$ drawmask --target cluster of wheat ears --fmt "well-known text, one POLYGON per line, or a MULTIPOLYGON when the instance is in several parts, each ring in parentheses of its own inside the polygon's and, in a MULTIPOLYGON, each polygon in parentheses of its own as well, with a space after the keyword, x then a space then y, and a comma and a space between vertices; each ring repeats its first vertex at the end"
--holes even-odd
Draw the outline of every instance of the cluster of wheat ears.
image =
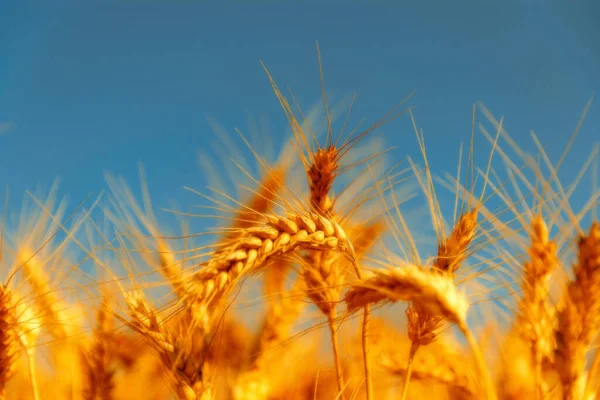
MULTIPOLYGON (((6 210, 2 231, 2 282, 0 289, 0 399, 389 399, 595 399, 600 392, 600 350, 595 350, 595 338, 600 328, 600 225, 595 219, 598 197, 595 184, 577 212, 572 208, 578 184, 584 175, 596 180, 597 158, 595 150, 568 186, 557 177, 565 156, 553 164, 534 134, 536 152, 523 151, 483 105, 474 106, 468 163, 461 173, 462 145, 456 174, 433 177, 426 155, 424 137, 405 101, 368 129, 346 129, 349 114, 329 107, 324 89, 324 136, 317 132, 317 122, 285 97, 267 71, 272 86, 290 124, 292 136, 273 161, 262 155, 241 135, 258 167, 255 174, 231 151, 239 194, 215 187, 199 194, 208 202, 203 213, 171 210, 181 222, 181 231, 171 235, 157 221, 144 180, 140 203, 123 180, 107 176, 109 194, 66 215, 65 202, 56 203, 54 189, 44 198, 29 193, 16 219, 6 210), (370 132, 402 114, 411 121, 424 166, 410 160, 386 165, 394 151, 384 148, 370 132), (476 166, 473 148, 477 130, 491 149, 482 168, 476 166), (219 226, 194 232, 189 221, 211 215, 219 226), (338 113, 345 117, 339 134, 332 131, 338 113), (485 115, 487 124, 476 124, 476 115, 485 115), (445 219, 446 209, 453 210, 452 224, 445 219), (425 221, 415 222, 424 210, 425 221)), ((207 172, 208 178, 224 178, 216 168, 207 172)), ((230 150, 228 141, 222 136, 219 146, 230 150)))

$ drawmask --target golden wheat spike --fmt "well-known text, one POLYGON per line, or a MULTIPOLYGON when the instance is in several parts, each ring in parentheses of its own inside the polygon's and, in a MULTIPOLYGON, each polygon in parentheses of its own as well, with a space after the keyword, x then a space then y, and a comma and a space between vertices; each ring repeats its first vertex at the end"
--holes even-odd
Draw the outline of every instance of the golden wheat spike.
POLYGON ((175 390, 180 400, 189 400, 196 399, 205 394, 209 389, 203 380, 204 366, 204 360, 189 357, 185 354, 197 349, 186 348, 186 338, 172 333, 165 329, 150 305, 140 291, 124 295, 129 311, 132 320, 125 322, 133 329, 143 336, 155 350, 160 357, 165 366, 173 375, 175 390))
POLYGON ((16 329, 17 319, 13 302, 11 291, 3 285, 0 285, 0 398, 5 399, 5 388, 6 384, 13 376, 15 368, 14 362, 18 337, 18 333, 16 329))
POLYGON ((593 339, 600 329, 600 223, 594 222, 590 228, 589 233, 579 239, 577 261, 573 268, 574 279, 567 285, 563 307, 558 316, 559 323, 556 332, 557 347, 555 352, 556 362, 556 367, 561 379, 563 388, 563 398, 570 400, 578 400, 583 398, 583 392, 585 388, 585 376, 586 356, 593 339))
POLYGON ((386 270, 374 270, 373 276, 353 283, 350 291, 346 293, 345 300, 349 311, 353 311, 367 304, 376 304, 386 302, 403 301, 407 302, 412 301, 421 305, 423 309, 435 316, 443 316, 454 322, 461 323, 465 321, 469 304, 465 296, 456 290, 455 285, 449 277, 433 273, 422 268, 411 264, 386 270))

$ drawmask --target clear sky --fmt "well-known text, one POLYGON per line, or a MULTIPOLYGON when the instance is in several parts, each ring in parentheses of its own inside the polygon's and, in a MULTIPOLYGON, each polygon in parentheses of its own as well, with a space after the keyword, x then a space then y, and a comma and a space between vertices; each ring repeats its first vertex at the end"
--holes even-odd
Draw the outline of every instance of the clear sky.
MULTIPOLYGON (((12 201, 19 201, 23 191, 62 177, 61 194, 68 194, 73 203, 104 188, 104 170, 125 175, 131 184, 136 183, 138 161, 144 163, 155 202, 165 206, 170 198, 182 199, 184 184, 200 189, 204 183, 196 153, 215 139, 206 116, 212 116, 231 132, 236 126, 246 132, 248 116, 268 116, 271 136, 284 131, 288 125, 258 61, 263 60, 281 86, 289 85, 304 106, 313 104, 321 95, 315 42, 320 41, 327 88, 339 96, 356 90, 358 97, 353 116, 373 122, 414 89, 418 92, 412 100, 419 126, 423 127, 433 168, 454 171, 460 141, 469 140, 472 104, 480 99, 497 115, 504 115, 506 129, 520 142, 529 143, 528 132, 535 129, 555 161, 562 151, 588 99, 600 89, 600 23, 600 2, 591 0, 559 3, 550 1, 412 1, 220 1, 181 0, 163 1, 92 1, 56 0, 50 1, 2 0, 0 8, 0 183, 10 187, 12 201)), ((402 117, 382 129, 390 145, 398 146, 394 157, 402 158, 418 150, 407 117, 402 117)), ((600 137, 600 110, 597 99, 572 151, 572 160, 581 161, 600 137)))

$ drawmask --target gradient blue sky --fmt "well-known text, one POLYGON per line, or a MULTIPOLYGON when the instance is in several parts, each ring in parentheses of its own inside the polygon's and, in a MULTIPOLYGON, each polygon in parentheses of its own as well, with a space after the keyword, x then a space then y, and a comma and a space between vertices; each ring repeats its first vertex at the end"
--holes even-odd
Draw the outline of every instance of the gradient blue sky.
MULTIPOLYGON (((454 171, 459 141, 469 139, 472 103, 481 99, 497 115, 505 115, 505 127, 519 142, 528 143, 529 130, 536 130, 555 160, 566 144, 588 99, 600 89, 600 23, 599 1, 544 2, 540 1, 437 1, 396 2, 372 1, 222 1, 91 1, 57 0, 49 1, 3 0, 0 6, 0 120, 0 183, 10 187, 12 201, 19 201, 23 191, 62 177, 61 193, 68 194, 74 203, 104 187, 103 171, 108 170, 124 175, 135 185, 139 160, 145 165, 155 202, 165 206, 169 198, 184 198, 182 186, 202 187, 204 182, 197 162, 197 151, 215 138, 206 117, 214 117, 228 130, 247 127, 247 115, 268 115, 272 135, 287 129, 287 123, 258 60, 263 60, 281 85, 289 85, 304 106, 312 104, 320 95, 315 40, 321 45, 327 88, 338 95, 356 90, 358 97, 353 116, 372 122, 414 89, 417 93, 410 104, 415 106, 418 123, 423 127, 433 168, 454 171)), ((600 106, 595 101, 570 158, 579 162, 600 138, 600 106)), ((408 118, 402 117, 383 128, 390 144, 398 146, 396 157, 417 153, 408 118)))

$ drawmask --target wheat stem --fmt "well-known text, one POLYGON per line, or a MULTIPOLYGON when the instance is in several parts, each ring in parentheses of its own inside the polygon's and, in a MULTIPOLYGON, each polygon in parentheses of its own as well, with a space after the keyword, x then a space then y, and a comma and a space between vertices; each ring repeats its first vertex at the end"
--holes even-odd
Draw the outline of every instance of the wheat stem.
MULTIPOLYGON (((361 338, 362 342, 363 364, 364 368, 366 392, 367 400, 372 400, 373 398, 372 378, 371 367, 368 354, 369 352, 369 345, 368 338, 370 318, 370 303, 365 304, 363 309, 362 334, 361 338)), ((352 247, 353 261, 353 267, 358 279, 362 281, 363 277, 353 248, 352 247)))
POLYGON ((370 317, 370 305, 368 304, 364 306, 362 330, 362 349, 364 361, 365 380, 366 384, 366 390, 367 400, 372 400, 373 398, 372 375, 371 371, 371 367, 368 355, 369 351, 369 346, 368 337, 370 317))
POLYGON ((33 400, 39 400, 39 394, 37 380, 35 375, 35 371, 34 354, 33 356, 34 350, 31 348, 27 348, 25 352, 26 356, 28 360, 28 366, 30 382, 32 392, 32 396, 33 400))
POLYGON ((480 375, 483 380, 486 398, 489 400, 496 400, 495 388, 493 382, 486 365, 484 357, 474 336, 465 321, 461 321, 458 325, 466 339, 475 359, 480 375))
POLYGON ((416 353, 420 346, 418 343, 413 342, 411 345, 410 351, 407 363, 406 371, 405 376, 401 400, 406 400, 406 396, 407 396, 410 379, 412 374, 413 364, 414 357, 416 353))
POLYGON ((332 345, 335 365, 339 397, 340 400, 345 400, 345 396, 343 393, 345 386, 343 374, 343 371, 339 354, 339 348, 337 327, 335 325, 335 318, 336 314, 335 309, 332 309, 328 317, 328 323, 330 331, 332 345))

